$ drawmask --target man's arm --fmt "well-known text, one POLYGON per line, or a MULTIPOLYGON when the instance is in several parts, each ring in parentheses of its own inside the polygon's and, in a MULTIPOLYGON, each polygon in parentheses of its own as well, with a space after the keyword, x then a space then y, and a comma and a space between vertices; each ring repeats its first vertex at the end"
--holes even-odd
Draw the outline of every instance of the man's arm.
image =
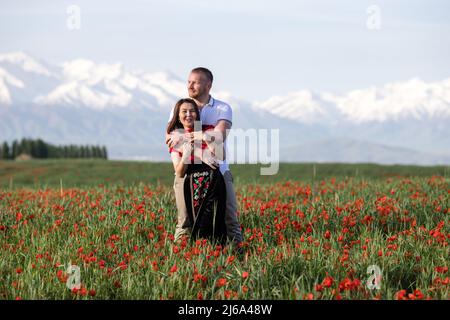
POLYGON ((222 140, 224 143, 230 130, 232 125, 230 121, 226 120, 222 119, 224 120, 219 120, 214 129, 214 131, 219 132, 222 134, 222 140))
POLYGON ((209 152, 208 153, 215 157, 219 160, 225 160, 225 148, 224 143, 230 130, 232 125, 230 121, 223 119, 218 121, 218 122, 214 128, 213 133, 207 131, 202 134, 202 140, 207 144, 209 152))

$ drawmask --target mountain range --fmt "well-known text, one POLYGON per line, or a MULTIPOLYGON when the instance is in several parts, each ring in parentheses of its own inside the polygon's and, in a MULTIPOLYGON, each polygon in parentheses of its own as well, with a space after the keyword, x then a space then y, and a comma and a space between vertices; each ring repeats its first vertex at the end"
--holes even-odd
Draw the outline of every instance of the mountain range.
MULTIPOLYGON (((187 94, 185 80, 170 72, 150 73, 138 70, 129 70, 120 63, 98 63, 85 59, 77 59, 55 65, 21 52, 0 54, 0 141, 11 141, 22 137, 39 138, 53 144, 96 144, 107 145, 110 159, 125 159, 163 161, 170 160, 164 141, 164 131, 170 111, 176 101, 187 94)), ((263 101, 247 101, 224 91, 213 91, 213 96, 230 104, 233 109, 233 130, 240 129, 249 134, 255 129, 279 129, 279 145, 274 140, 269 143, 279 155, 280 161, 355 162, 369 162, 385 164, 450 164, 450 78, 440 81, 427 83, 416 77, 405 81, 390 83, 383 86, 354 90, 342 95, 306 90, 301 90, 282 96, 275 95, 263 101)), ((230 138, 227 148, 233 148, 235 154, 240 154, 250 147, 230 138)), ((255 141, 259 147, 263 140, 255 141)))

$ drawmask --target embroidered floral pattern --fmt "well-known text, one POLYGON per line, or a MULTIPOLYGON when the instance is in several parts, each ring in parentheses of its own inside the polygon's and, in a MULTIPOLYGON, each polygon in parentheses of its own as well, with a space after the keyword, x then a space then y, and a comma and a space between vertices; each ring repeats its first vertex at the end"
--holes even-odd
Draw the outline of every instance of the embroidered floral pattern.
POLYGON ((206 197, 208 190, 210 182, 210 172, 206 171, 200 174, 196 175, 193 176, 193 202, 195 213, 195 215, 197 215, 203 201, 206 197))

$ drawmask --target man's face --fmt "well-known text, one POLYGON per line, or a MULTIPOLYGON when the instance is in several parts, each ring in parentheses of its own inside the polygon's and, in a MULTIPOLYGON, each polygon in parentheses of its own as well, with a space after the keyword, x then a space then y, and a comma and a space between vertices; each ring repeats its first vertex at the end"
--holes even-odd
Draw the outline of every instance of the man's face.
POLYGON ((204 95, 209 94, 209 92, 211 88, 211 84, 207 77, 202 73, 200 72, 195 72, 189 74, 187 89, 188 87, 188 93, 191 98, 196 99, 203 96, 204 95))

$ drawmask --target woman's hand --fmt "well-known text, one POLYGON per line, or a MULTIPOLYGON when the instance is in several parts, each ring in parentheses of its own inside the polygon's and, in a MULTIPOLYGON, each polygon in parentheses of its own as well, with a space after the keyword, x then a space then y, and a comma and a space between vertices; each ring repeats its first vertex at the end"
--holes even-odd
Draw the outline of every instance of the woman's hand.
POLYGON ((194 150, 194 146, 192 143, 186 142, 183 144, 182 151, 182 161, 185 163, 190 163, 190 158, 193 154, 194 150))

